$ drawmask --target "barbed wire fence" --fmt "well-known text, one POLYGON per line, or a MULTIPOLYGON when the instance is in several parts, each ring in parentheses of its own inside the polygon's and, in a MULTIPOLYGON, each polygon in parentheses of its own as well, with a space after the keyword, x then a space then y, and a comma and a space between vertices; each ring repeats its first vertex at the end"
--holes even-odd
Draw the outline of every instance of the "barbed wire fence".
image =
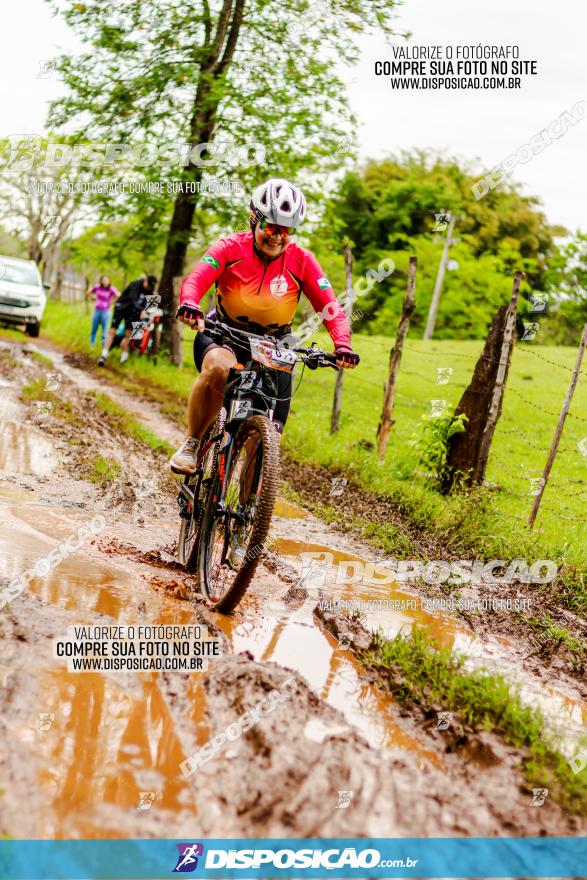
MULTIPOLYGON (((573 407, 573 392, 587 371, 582 365, 583 352, 587 346, 587 326, 585 324, 574 367, 544 355, 532 345, 538 327, 535 323, 534 332, 511 344, 516 353, 515 367, 509 381, 503 376, 502 399, 507 404, 509 395, 513 395, 540 418, 557 421, 551 445, 536 443, 536 430, 527 431, 527 422, 510 427, 508 422, 501 419, 501 401, 497 409, 491 435, 487 444, 485 464, 479 482, 498 489, 502 496, 527 500, 528 512, 525 516, 510 510, 507 514, 527 528, 532 528, 540 510, 541 514, 583 526, 586 519, 578 507, 563 503, 563 499, 587 500, 587 475, 567 478, 553 474, 555 461, 565 462, 555 470, 575 470, 579 456, 587 463, 587 415, 582 415, 577 406, 573 407), (527 369, 520 364, 539 362, 569 376, 569 384, 566 395, 561 394, 561 409, 557 411, 532 400, 516 387, 516 381, 527 369), (504 437, 511 434, 535 452, 542 454, 541 466, 536 468, 523 461, 516 465, 499 451, 504 437), (566 419, 575 425, 585 425, 585 436, 575 444, 562 443, 566 419), (485 467, 502 475, 498 485, 485 479, 485 467), (553 490, 557 502, 553 504, 553 490)), ((452 379, 453 369, 449 366, 436 366, 439 356, 448 363, 454 359, 474 364, 474 357, 462 351, 448 349, 443 345, 441 352, 432 348, 429 343, 423 346, 407 338, 403 344, 403 350, 408 356, 398 366, 394 399, 399 411, 408 409, 432 419, 449 413, 448 401, 435 397, 424 401, 406 392, 406 384, 401 381, 402 377, 416 378, 432 388, 449 384, 453 390, 467 391, 471 382, 456 383, 452 379), (418 358, 418 369, 414 369, 412 363, 414 356, 418 358)), ((359 374, 352 377, 352 384, 362 394, 373 396, 374 383, 359 374)), ((361 343, 386 353, 389 359, 390 344, 373 337, 362 336, 361 343)), ((396 417, 388 413, 395 431, 402 431, 401 414, 396 417)), ((384 400, 388 384, 384 379, 382 389, 384 400)))

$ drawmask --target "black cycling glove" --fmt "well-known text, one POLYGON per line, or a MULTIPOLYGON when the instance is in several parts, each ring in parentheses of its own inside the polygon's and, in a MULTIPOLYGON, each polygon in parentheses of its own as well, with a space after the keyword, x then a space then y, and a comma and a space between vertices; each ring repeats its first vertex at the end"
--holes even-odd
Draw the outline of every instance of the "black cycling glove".
POLYGON ((197 305, 188 303, 184 303, 179 306, 176 314, 176 318, 185 317, 191 320, 204 320, 204 314, 201 308, 197 305))
POLYGON ((346 347, 336 347, 334 353, 337 359, 351 366, 357 366, 360 362, 360 358, 357 353, 346 347))

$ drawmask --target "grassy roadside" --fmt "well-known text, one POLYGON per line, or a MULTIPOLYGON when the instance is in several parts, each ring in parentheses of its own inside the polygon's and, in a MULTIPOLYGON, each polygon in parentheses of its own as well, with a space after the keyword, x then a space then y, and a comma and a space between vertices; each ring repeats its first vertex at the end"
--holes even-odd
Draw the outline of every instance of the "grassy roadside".
MULTIPOLYGON (((90 392, 97 408, 106 419, 112 430, 136 441, 153 452, 169 457, 173 451, 171 445, 129 415, 127 411, 105 394, 90 392)), ((23 400, 31 404, 37 402, 45 404, 49 413, 56 418, 78 428, 84 428, 84 423, 72 403, 63 399, 57 394, 47 388, 45 379, 39 378, 23 386, 21 393, 23 400)), ((100 483, 114 482, 120 475, 119 466, 99 456, 89 464, 86 475, 90 481, 100 483)))
MULTIPOLYGON (((359 660, 369 671, 377 676, 378 684, 404 705, 421 709, 425 713, 432 714, 439 709, 453 713, 450 726, 461 725, 475 732, 490 731, 501 735, 506 743, 521 751, 521 771, 529 786, 547 788, 551 797, 570 813, 587 817, 587 789, 585 785, 585 771, 575 773, 553 737, 545 730, 544 719, 539 711, 525 705, 503 677, 481 671, 467 671, 464 667, 465 659, 447 648, 437 648, 424 632, 416 628, 408 635, 401 634, 391 642, 375 635, 371 648, 358 656, 359 660)), ((458 748, 458 741, 450 745, 449 749, 458 748)), ((587 748, 586 741, 581 746, 587 748)))
MULTIPOLYGON (((495 443, 496 457, 489 470, 489 479, 499 480, 501 491, 478 490, 467 495, 440 496, 426 478, 409 476, 414 454, 412 442, 431 395, 445 397, 451 405, 456 402, 470 374, 481 342, 435 343, 424 352, 420 343, 410 342, 416 353, 406 350, 398 393, 397 418, 386 463, 380 464, 371 448, 375 433, 381 387, 390 340, 372 337, 355 337, 364 362, 358 372, 345 378, 342 430, 332 438, 328 430, 330 403, 334 377, 328 370, 307 374, 294 401, 283 443, 288 456, 300 464, 320 465, 348 478, 350 485, 391 500, 398 515, 414 530, 428 533, 436 544, 442 545, 453 555, 491 559, 553 559, 562 567, 555 588, 555 602, 581 615, 587 611, 587 525, 581 512, 571 523, 556 506, 572 503, 579 512, 583 492, 552 492, 537 527, 529 534, 522 525, 532 499, 528 492, 516 492, 522 481, 540 472, 554 427, 551 415, 538 425, 536 412, 532 411, 532 439, 528 442, 528 408, 517 409, 515 393, 507 398, 495 443), (441 364, 453 363, 452 385, 436 389, 432 378, 435 359, 441 364), (517 473, 512 475, 499 464, 505 454, 517 473)), ((181 370, 162 359, 157 366, 135 357, 122 369, 115 351, 104 374, 128 390, 154 400, 169 417, 183 422, 186 401, 195 376, 190 354, 192 335, 186 332, 184 366, 181 370)), ((395 556, 414 554, 410 541, 397 525, 348 508, 349 489, 343 506, 319 502, 321 515, 333 522, 352 519, 355 532, 395 556)), ((521 369, 516 369, 516 354, 509 384, 515 389, 516 384, 554 413, 563 396, 566 376, 525 351, 520 354, 521 369)), ((81 306, 50 303, 42 332, 50 339, 89 360, 88 321, 81 306)), ((553 473, 553 477, 587 484, 587 463, 572 445, 584 429, 580 421, 569 419, 565 428, 566 456, 559 459, 565 474, 553 473)), ((562 364, 571 363, 575 353, 568 349, 555 349, 553 356, 562 364)), ((577 391, 576 406, 587 403, 587 382, 577 391)))

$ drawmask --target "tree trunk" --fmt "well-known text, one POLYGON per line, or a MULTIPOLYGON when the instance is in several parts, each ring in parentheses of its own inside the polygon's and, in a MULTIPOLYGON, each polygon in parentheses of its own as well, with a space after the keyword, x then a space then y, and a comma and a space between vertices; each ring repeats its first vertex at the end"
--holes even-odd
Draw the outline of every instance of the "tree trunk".
MULTIPOLYGON (((170 349, 172 362, 177 366, 182 366, 182 350, 183 326, 180 321, 174 319, 171 334, 171 342, 170 349)), ((174 290, 174 304, 173 309, 175 314, 179 305, 180 291, 182 279, 178 276, 174 280, 173 286, 174 290)))
MULTIPOLYGON (((158 290, 161 297, 161 307, 164 313, 162 317, 162 332, 163 344, 169 347, 175 318, 173 295, 173 279, 184 274, 185 258, 195 210, 196 195, 180 193, 176 199, 167 240, 167 245, 162 272, 158 290)), ((201 169, 197 168, 199 175, 193 179, 201 180, 201 169)))
POLYGON ((503 330, 502 345, 489 412, 481 441, 477 463, 472 475, 475 482, 480 483, 484 481, 490 449, 497 422, 501 414, 504 394, 508 375, 516 332, 517 305, 521 282, 524 276, 523 272, 517 271, 514 278, 512 294, 505 318, 503 330))
POLYGON ((494 318, 482 353, 477 362, 470 384, 464 392, 454 413, 455 417, 464 412, 467 417, 465 432, 453 435, 448 441, 447 474, 442 483, 442 490, 445 494, 450 491, 458 474, 462 474, 465 485, 471 485, 473 481, 473 471, 478 461, 484 429, 489 415, 502 347, 506 315, 509 306, 501 305, 494 318))
MULTIPOLYGON (((214 89, 215 80, 224 75, 233 58, 243 19, 245 0, 231 0, 223 0, 222 8, 219 13, 216 33, 213 39, 207 40, 210 50, 200 66, 198 84, 190 126, 190 143, 192 147, 211 142, 215 131, 217 114, 222 90, 214 89)), ((167 240, 167 245, 159 287, 162 308, 164 312, 162 319, 162 344, 169 350, 175 317, 173 310, 173 278, 184 275, 185 259, 191 234, 198 193, 184 193, 177 194, 167 240)), ((199 184, 203 171, 202 166, 188 166, 185 179, 199 184)))

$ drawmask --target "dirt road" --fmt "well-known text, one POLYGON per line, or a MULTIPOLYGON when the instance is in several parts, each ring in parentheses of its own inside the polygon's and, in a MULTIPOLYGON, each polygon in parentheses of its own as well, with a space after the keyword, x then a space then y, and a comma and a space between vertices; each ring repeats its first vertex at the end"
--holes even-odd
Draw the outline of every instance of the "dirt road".
MULTIPOLYGON (((341 577, 338 583, 324 579, 330 563, 374 560, 373 549, 335 531, 302 508, 281 499, 275 511, 271 545, 251 589, 233 617, 214 615, 191 598, 193 583, 174 560, 178 525, 175 481, 167 473, 165 457, 114 428, 91 392, 105 393, 172 446, 180 432, 151 405, 87 374, 46 344, 36 347, 54 363, 41 362, 31 346, 0 342, 0 588, 36 565, 38 570, 25 591, 0 612, 0 725, 3 748, 0 759, 0 832, 22 838, 363 836, 418 836, 579 834, 583 826, 548 799, 538 809, 517 768, 518 754, 490 732, 470 740, 458 753, 448 753, 441 732, 406 713, 364 677, 351 649, 341 644, 314 612, 321 589, 332 597, 372 599, 408 595, 393 586, 341 577), (223 655, 204 672, 68 672, 64 661, 53 656, 53 641, 73 625, 187 624, 201 622, 222 642, 223 655), (295 684, 290 697, 187 779, 179 769, 184 760, 292 676, 295 684), (98 518, 105 526, 49 571, 37 564, 68 537, 98 518), (33 393, 22 395, 23 387, 44 388, 48 383, 58 403, 49 408, 33 393), (317 559, 311 577, 298 586, 309 553, 317 559)), ((416 622, 434 632, 439 641, 469 655, 471 663, 501 670, 518 683, 526 700, 541 705, 551 722, 572 737, 587 725, 587 708, 577 681, 535 665, 527 672, 522 665, 528 646, 506 638, 479 637, 455 617, 419 611, 383 611, 366 615, 366 623, 392 635, 416 622)))

